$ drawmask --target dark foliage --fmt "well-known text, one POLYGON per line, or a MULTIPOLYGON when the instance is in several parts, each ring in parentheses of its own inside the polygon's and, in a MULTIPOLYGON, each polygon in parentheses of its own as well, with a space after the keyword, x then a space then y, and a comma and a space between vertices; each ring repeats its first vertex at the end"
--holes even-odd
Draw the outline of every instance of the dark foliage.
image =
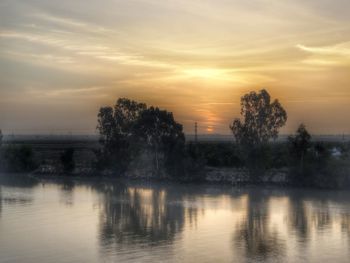
POLYGON ((287 117, 287 113, 281 105, 278 100, 274 100, 271 104, 270 94, 265 90, 261 90, 259 93, 251 92, 245 95, 241 99, 241 115, 243 116, 243 120, 235 119, 230 127, 231 130, 239 147, 240 154, 243 158, 245 165, 249 170, 251 175, 251 180, 259 180, 259 175, 264 173, 264 170, 268 167, 271 160, 269 140, 277 138, 279 129, 286 123, 287 117))
POLYGON ((298 129, 295 136, 289 137, 288 142, 290 157, 291 183, 298 186, 308 186, 328 188, 342 187, 349 183, 349 160, 346 159, 346 154, 342 154, 342 158, 332 157, 330 149, 334 147, 338 147, 342 146, 345 153, 344 145, 338 145, 335 143, 311 142, 311 136, 302 123, 298 129))
POLYGON ((123 98, 118 100, 114 108, 108 107, 101 108, 98 117, 98 129, 101 135, 100 142, 102 146, 101 150, 96 151, 98 161, 97 164, 99 168, 113 167, 119 174, 125 173, 129 167, 129 165, 140 153, 149 152, 153 157, 155 175, 160 176, 161 171, 164 167, 170 175, 179 175, 184 174, 185 140, 182 125, 175 121, 172 113, 155 107, 147 108, 146 104, 140 103, 123 98))
POLYGON ((185 138, 182 125, 175 121, 172 113, 154 107, 150 107, 142 112, 139 118, 135 124, 135 134, 141 141, 153 155, 155 170, 157 174, 160 172, 161 166, 165 166, 167 172, 175 175, 184 174, 183 166, 185 143, 185 138))
POLYGON ((14 172, 28 172, 33 170, 37 167, 37 163, 35 162, 34 153, 31 147, 27 145, 19 145, 21 146, 13 145, 8 145, 10 146, 2 147, 1 153, 2 157, 2 166, 5 171, 14 172))
POLYGON ((102 146, 102 149, 96 152, 97 158, 97 167, 101 169, 110 167, 117 171, 119 174, 123 174, 127 169, 132 157, 136 154, 135 151, 136 150, 134 138, 134 126, 142 111, 146 109, 146 105, 142 103, 138 103, 134 101, 124 98, 120 98, 114 107, 102 107, 98 114, 98 124, 97 128, 100 134, 100 142, 102 146))
POLYGON ((221 142, 215 143, 207 143, 201 142, 196 144, 191 142, 187 148, 188 153, 189 151, 190 156, 194 156, 198 159, 203 159, 204 163, 209 166, 216 167, 240 167, 244 166, 244 160, 241 158, 238 146, 236 144, 230 143, 221 142))
POLYGON ((290 136, 288 139, 290 152, 293 157, 300 163, 301 169, 303 168, 304 158, 308 151, 310 150, 311 146, 311 136, 307 130, 304 124, 301 124, 298 128, 295 136, 290 136))
POLYGON ((251 92, 245 95, 241 99, 241 115, 243 116, 243 120, 235 119, 230 127, 236 140, 236 142, 242 145, 257 145, 268 142, 271 139, 277 138, 279 128, 285 125, 287 118, 287 113, 281 105, 278 100, 274 100, 271 104, 270 94, 265 90, 261 90, 259 93, 251 92))
POLYGON ((66 173, 70 173, 75 169, 74 152, 75 152, 73 148, 68 148, 70 149, 63 150, 65 151, 61 154, 60 159, 63 169, 64 172, 66 173))

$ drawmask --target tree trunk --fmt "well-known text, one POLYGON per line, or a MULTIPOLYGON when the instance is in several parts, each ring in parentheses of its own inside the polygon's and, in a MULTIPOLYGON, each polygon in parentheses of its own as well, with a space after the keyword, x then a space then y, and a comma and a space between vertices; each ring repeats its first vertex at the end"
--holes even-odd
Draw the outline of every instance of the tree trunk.
POLYGON ((303 151, 301 155, 300 168, 300 172, 303 173, 303 168, 304 164, 303 166, 304 160, 304 153, 303 151))
POLYGON ((159 176, 159 163, 158 148, 156 144, 155 149, 155 159, 156 171, 156 175, 159 176))

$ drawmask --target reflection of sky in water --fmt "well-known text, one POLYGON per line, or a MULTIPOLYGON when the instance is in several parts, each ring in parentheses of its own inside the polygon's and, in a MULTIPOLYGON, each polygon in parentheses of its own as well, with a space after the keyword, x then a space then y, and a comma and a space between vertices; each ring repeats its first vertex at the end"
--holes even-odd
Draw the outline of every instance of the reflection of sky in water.
POLYGON ((220 187, 197 187, 177 185, 125 185, 120 183, 98 184, 75 182, 40 183, 20 185, 0 181, 0 262, 135 262, 159 262, 164 261, 177 262, 269 262, 347 262, 349 253, 350 217, 349 193, 332 191, 239 189, 220 187))

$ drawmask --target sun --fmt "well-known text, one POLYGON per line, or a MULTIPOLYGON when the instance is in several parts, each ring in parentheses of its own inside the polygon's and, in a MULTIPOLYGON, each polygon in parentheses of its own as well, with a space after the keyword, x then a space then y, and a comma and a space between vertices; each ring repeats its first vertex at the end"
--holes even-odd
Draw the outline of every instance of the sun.
POLYGON ((229 76, 228 72, 229 73, 226 69, 206 68, 190 68, 182 70, 182 73, 187 77, 191 78, 210 79, 227 79, 229 76))
POLYGON ((207 126, 206 130, 208 133, 212 133, 214 130, 215 129, 211 126, 207 126))
POLYGON ((223 70, 208 68, 200 68, 198 69, 188 69, 184 70, 184 73, 190 76, 195 77, 208 78, 219 77, 223 74, 223 70))

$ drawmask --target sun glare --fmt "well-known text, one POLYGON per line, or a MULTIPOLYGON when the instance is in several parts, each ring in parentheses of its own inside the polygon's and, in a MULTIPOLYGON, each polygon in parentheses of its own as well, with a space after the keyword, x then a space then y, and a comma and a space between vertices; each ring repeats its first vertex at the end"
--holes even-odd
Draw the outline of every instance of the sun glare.
POLYGON ((187 76, 193 78, 212 79, 227 79, 229 78, 227 70, 210 68, 193 68, 191 69, 187 69, 183 70, 183 73, 187 76))
POLYGON ((212 133, 214 130, 213 126, 207 126, 206 130, 208 133, 212 133))

